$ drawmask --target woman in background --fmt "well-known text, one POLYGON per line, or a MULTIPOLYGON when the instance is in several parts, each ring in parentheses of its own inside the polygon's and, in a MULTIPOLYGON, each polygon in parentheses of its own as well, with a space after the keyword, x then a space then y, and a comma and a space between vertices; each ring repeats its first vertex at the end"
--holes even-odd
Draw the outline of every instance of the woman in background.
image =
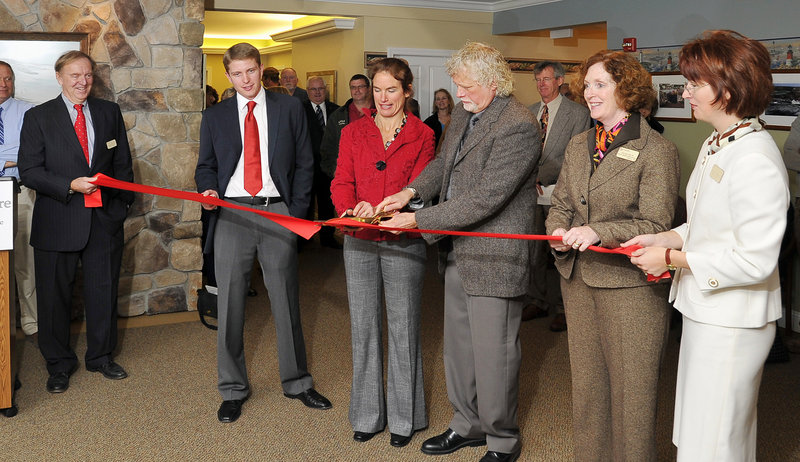
POLYGON ((683 96, 691 105, 695 118, 711 124, 714 130, 703 144, 686 189, 688 222, 669 231, 638 236, 624 244, 646 247, 633 253, 632 262, 650 275, 677 268, 669 298, 684 317, 678 369, 673 438, 678 450, 678 461, 756 461, 756 406, 763 365, 775 337, 775 321, 781 317, 781 296, 777 264, 789 200, 788 178, 779 149, 757 118, 769 105, 772 89, 770 55, 761 43, 731 31, 711 31, 685 45, 680 52, 680 70, 687 80, 683 96))
POLYGON ((432 129, 435 135, 435 140, 437 151, 442 135, 450 122, 450 115, 454 107, 454 101, 451 95, 447 90, 440 88, 434 92, 433 114, 423 122, 432 129))
POLYGON ((656 461, 656 409, 659 368, 666 340, 670 310, 666 301, 668 285, 649 282, 644 274, 619 255, 584 251, 591 245, 613 248, 639 234, 668 230, 673 217, 679 184, 679 162, 677 148, 651 128, 639 113, 654 97, 650 74, 631 56, 623 52, 600 51, 583 64, 573 85, 583 85, 582 94, 597 125, 569 142, 546 222, 547 234, 562 236, 562 241, 549 241, 555 252, 555 263, 562 277, 561 285, 567 323, 573 399, 574 456, 576 461, 656 461))
MULTIPOLYGON (((414 432, 427 427, 420 336, 420 309, 427 248, 419 234, 396 235, 375 230, 360 230, 346 232, 343 249, 351 322, 353 374, 349 415, 355 441, 365 442, 384 429, 388 422, 391 446, 402 447, 409 443, 414 432), (382 320, 384 295, 388 330, 387 391, 384 399, 383 377, 382 320)), ((386 58, 374 64, 370 71, 375 106, 370 117, 363 117, 350 123, 342 130, 335 176, 331 185, 332 200, 338 214, 360 217, 373 217, 378 211, 374 208, 385 197, 407 186, 434 157, 434 137, 432 131, 417 118, 405 112, 406 101, 411 97, 413 75, 406 62, 395 58, 386 58)))

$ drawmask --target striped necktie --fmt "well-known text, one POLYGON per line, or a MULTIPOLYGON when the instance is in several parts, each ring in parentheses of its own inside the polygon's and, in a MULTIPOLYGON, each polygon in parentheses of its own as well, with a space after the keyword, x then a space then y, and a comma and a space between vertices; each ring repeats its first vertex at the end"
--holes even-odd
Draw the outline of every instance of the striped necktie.
POLYGON ((4 144, 4 126, 3 122, 2 115, 3 108, 1 106, 0 108, 0 145, 4 144))
POLYGON ((324 129, 325 125, 324 115, 321 109, 321 105, 316 105, 316 109, 315 111, 316 117, 320 126, 324 129))

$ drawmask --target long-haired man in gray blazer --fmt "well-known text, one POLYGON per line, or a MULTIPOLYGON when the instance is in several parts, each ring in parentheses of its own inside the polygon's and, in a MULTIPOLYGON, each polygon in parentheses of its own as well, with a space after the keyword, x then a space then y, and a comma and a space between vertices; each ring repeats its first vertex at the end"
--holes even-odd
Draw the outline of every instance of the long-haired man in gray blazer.
MULTIPOLYGON (((383 224, 389 227, 455 230, 522 234, 532 232, 536 169, 541 149, 539 130, 532 114, 512 96, 512 74, 499 50, 481 43, 469 42, 448 60, 447 69, 458 89, 457 96, 462 102, 453 110, 450 128, 443 140, 440 154, 408 187, 384 200, 377 209, 398 210, 417 197, 427 202, 439 195, 439 204, 410 213, 400 213, 383 224)), ((450 237, 423 235, 429 243, 438 242, 440 249, 440 269, 445 275, 444 358, 448 396, 455 411, 448 430, 424 442, 421 451, 427 454, 447 454, 464 447, 488 444, 488 451, 480 461, 516 461, 520 454, 520 436, 517 421, 518 374, 521 359, 519 333, 523 300, 529 282, 529 247, 527 241, 470 237, 450 237)))

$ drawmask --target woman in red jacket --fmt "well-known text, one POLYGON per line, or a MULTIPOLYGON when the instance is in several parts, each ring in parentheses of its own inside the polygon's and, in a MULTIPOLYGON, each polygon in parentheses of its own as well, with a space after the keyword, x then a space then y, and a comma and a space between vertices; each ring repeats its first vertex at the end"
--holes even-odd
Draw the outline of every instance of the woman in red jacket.
MULTIPOLYGON (((397 447, 407 446, 414 432, 427 426, 420 338, 420 307, 426 255, 425 243, 417 234, 396 235, 373 230, 347 232, 344 242, 344 257, 351 319, 353 374, 349 415, 355 441, 366 442, 389 425, 390 445, 397 447), (388 331, 387 391, 384 397, 381 330, 382 320, 383 293, 385 297, 388 331)), ((378 211, 374 207, 385 197, 407 186, 434 157, 434 133, 415 116, 404 112, 406 99, 411 97, 413 75, 407 64, 400 59, 386 58, 375 64, 370 71, 375 106, 370 117, 364 117, 347 125, 342 131, 336 173, 331 185, 332 199, 338 214, 372 218, 378 211)))

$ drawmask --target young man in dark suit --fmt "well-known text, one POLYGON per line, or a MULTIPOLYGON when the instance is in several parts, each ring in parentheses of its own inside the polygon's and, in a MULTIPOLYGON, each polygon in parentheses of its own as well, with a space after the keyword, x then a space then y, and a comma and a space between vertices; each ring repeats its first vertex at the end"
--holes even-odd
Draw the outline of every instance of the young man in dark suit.
POLYGON ((133 182, 132 162, 124 123, 119 106, 115 103, 90 97, 96 63, 87 55, 79 51, 68 51, 55 62, 56 77, 63 91, 54 99, 29 110, 25 115, 21 133, 18 165, 22 183, 38 192, 32 221, 30 242, 34 249, 39 321, 39 345, 49 373, 46 389, 53 394, 67 391, 70 376, 77 367, 77 358, 70 346, 70 317, 73 285, 78 262, 82 263, 87 333, 86 369, 110 379, 123 379, 128 376, 125 370, 112 359, 117 342, 117 293, 123 246, 123 225, 128 209, 134 198, 133 193, 109 188, 100 189, 90 181, 99 173, 124 181, 133 182))
MULTIPOLYGON (((207 196, 220 197, 233 203, 250 205, 254 209, 303 218, 309 206, 313 177, 313 158, 302 104, 297 98, 263 90, 260 80, 263 70, 258 50, 250 44, 240 42, 227 50, 223 57, 226 75, 238 94, 206 110, 201 121, 200 150, 195 176, 198 190, 207 196)), ((218 421, 228 423, 236 421, 250 392, 244 358, 243 337, 245 299, 254 258, 258 258, 262 269, 277 333, 279 367, 284 396, 299 400, 312 409, 329 409, 332 403, 312 388, 312 378, 307 369, 305 345, 300 321, 296 245, 296 235, 258 214, 222 207, 210 219, 206 251, 214 250, 218 291, 218 388, 223 400, 218 412, 218 421)), ((203 205, 208 210, 215 210, 216 206, 203 205)))

